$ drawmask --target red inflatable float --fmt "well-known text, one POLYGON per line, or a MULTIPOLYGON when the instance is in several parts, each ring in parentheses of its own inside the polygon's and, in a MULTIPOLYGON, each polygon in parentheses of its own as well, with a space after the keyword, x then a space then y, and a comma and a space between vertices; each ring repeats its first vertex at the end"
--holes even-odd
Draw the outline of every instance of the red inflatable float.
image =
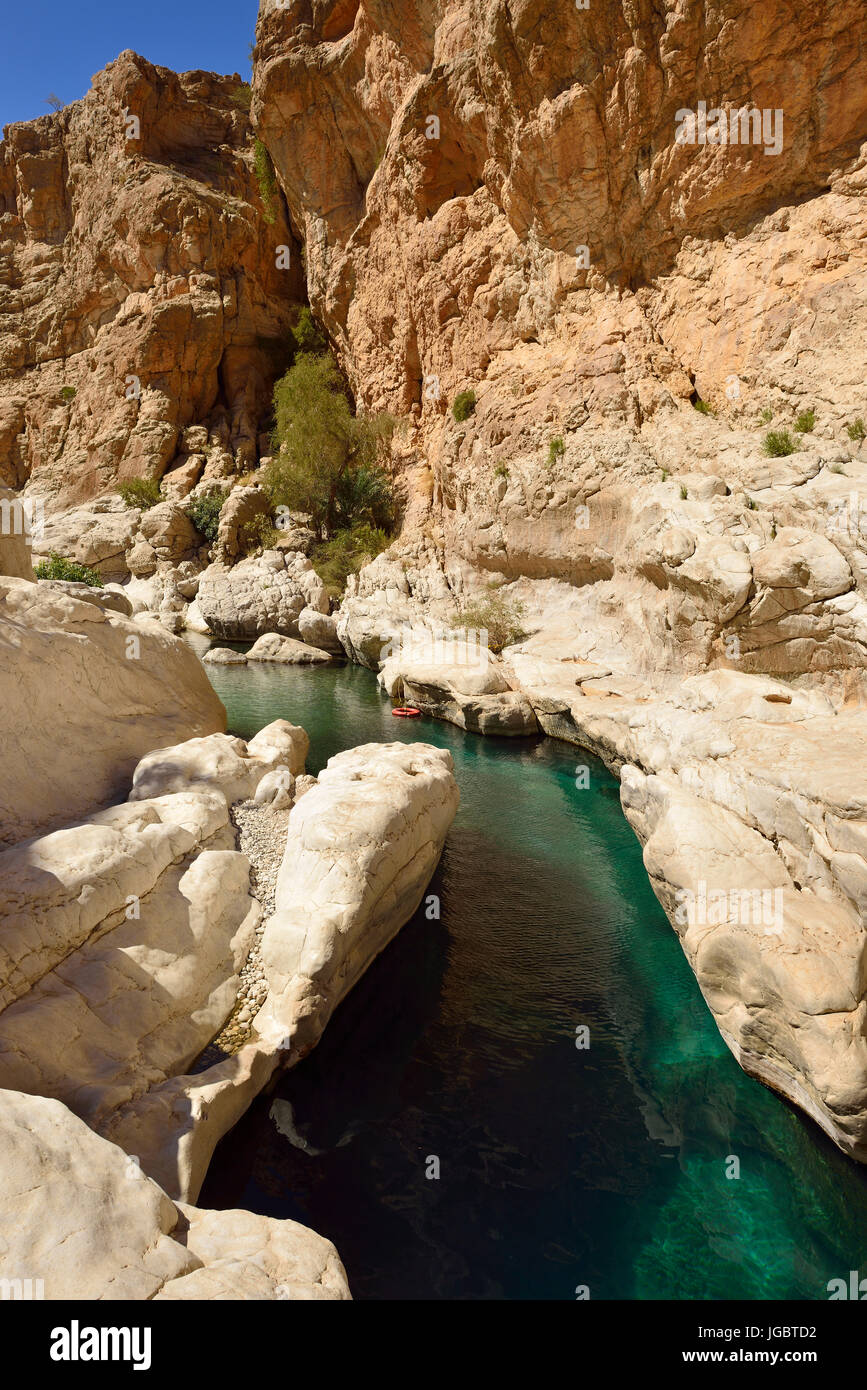
POLYGON ((392 715, 396 717, 405 717, 407 718, 420 717, 421 713, 420 709, 413 707, 396 707, 392 709, 392 715))

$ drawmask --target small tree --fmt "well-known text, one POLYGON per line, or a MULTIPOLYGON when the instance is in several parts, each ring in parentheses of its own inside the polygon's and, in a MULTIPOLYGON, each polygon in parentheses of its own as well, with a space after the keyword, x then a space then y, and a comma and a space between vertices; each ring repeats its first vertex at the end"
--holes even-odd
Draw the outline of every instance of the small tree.
POLYGON ((263 206, 264 221, 271 226, 276 220, 276 203, 278 188, 274 167, 269 153, 263 142, 257 137, 254 148, 254 170, 263 206))
POLYGON ((308 353, 319 355, 326 352, 328 345, 308 306, 302 306, 298 311, 294 326, 289 330, 293 342, 295 354, 308 353))
POLYGON ((465 422, 474 412, 476 404, 476 396, 474 390, 470 389, 458 393, 453 404, 452 413, 456 422, 465 422))
POLYGON ((301 352, 286 375, 274 387, 275 420, 274 445, 278 453, 266 470, 264 484, 273 505, 307 513, 321 538, 333 536, 336 530, 361 522, 382 528, 393 524, 393 501, 390 479, 378 460, 386 452, 396 424, 390 415, 354 416, 332 356, 301 352))

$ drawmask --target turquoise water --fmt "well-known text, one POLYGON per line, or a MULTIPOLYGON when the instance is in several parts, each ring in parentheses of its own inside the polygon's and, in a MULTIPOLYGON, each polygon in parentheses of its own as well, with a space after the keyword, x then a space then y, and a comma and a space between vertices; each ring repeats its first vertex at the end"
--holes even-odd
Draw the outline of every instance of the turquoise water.
POLYGON ((643 870, 640 849, 620 812, 617 782, 587 754, 550 740, 486 740, 433 720, 396 721, 370 673, 354 667, 312 670, 266 667, 207 669, 229 713, 230 730, 246 738, 277 716, 304 725, 311 737, 310 771, 318 771, 333 753, 363 742, 420 739, 450 749, 463 800, 431 889, 442 901, 439 922, 419 911, 338 1010, 317 1050, 254 1107, 218 1148, 199 1204, 242 1207, 304 1222, 336 1242, 356 1298, 573 1299, 582 1284, 594 1299, 825 1299, 827 1280, 867 1266, 867 1177, 794 1109, 742 1073, 724 1046, 643 870), (590 787, 576 786, 576 764, 590 765, 590 787), (589 1050, 574 1046, 579 1025, 589 1026, 589 1050), (439 1159, 440 1178, 426 1178, 432 1155, 439 1159), (740 1178, 727 1178, 732 1155, 740 1161, 740 1178))

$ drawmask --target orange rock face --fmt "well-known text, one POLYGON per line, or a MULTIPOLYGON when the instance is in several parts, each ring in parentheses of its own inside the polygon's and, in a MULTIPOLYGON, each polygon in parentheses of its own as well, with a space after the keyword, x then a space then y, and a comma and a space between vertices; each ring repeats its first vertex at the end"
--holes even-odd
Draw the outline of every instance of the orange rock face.
POLYGON ((90 498, 131 476, 159 477, 201 454, 214 476, 254 467, 274 375, 285 352, 290 305, 301 297, 301 259, 278 194, 266 218, 253 167, 253 137, 239 79, 194 71, 178 76, 127 51, 98 76, 86 97, 61 112, 7 127, 0 149, 0 482, 41 493, 59 506, 90 498))
MULTIPOLYGON (((867 12, 858 0, 793 7, 781 0, 751 7, 740 0, 643 6, 600 0, 551 6, 539 0, 425 0, 319 3, 262 1, 260 11, 253 111, 307 245, 311 302, 340 346, 361 399, 430 420, 467 381, 479 380, 519 345, 558 336, 596 358, 588 382, 623 376, 623 351, 607 336, 580 327, 578 344, 566 315, 613 317, 594 297, 615 288, 628 298, 671 269, 685 237, 716 239, 745 232, 766 211, 820 193, 856 157, 867 132, 867 12), (723 144, 714 110, 727 113, 723 144), (438 402, 424 380, 437 377, 441 395, 438 402)), ((611 401, 611 381, 601 391, 622 413, 628 401, 611 401)))

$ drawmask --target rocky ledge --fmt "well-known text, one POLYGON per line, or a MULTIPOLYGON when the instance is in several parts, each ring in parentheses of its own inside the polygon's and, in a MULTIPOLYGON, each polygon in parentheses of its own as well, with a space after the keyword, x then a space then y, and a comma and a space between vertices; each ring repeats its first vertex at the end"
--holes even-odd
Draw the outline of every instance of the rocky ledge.
POLYGON ((14 660, 3 669, 16 686, 20 710, 40 710, 38 727, 21 727, 22 750, 0 768, 0 802, 10 808, 0 866, 0 1142, 4 1156, 0 1201, 15 1232, 0 1259, 3 1276, 45 1278, 46 1297, 348 1298, 343 1268, 330 1244, 290 1222, 268 1222, 247 1213, 206 1213, 193 1207, 215 1146, 279 1067, 291 1066, 315 1045, 335 1006, 418 906, 459 801, 449 754, 423 745, 370 745, 335 756, 317 781, 304 773, 308 739, 303 730, 278 719, 248 742, 208 729, 226 718, 191 649, 164 631, 149 633, 115 612, 19 577, 0 580, 0 623, 14 660), (50 750, 62 754, 47 792, 23 775, 22 757, 39 769, 50 750), (42 645, 49 644, 62 668, 56 690, 40 682, 42 645), (149 665, 124 653, 131 636, 139 640, 149 665), (72 808, 58 827, 63 796, 72 808))

